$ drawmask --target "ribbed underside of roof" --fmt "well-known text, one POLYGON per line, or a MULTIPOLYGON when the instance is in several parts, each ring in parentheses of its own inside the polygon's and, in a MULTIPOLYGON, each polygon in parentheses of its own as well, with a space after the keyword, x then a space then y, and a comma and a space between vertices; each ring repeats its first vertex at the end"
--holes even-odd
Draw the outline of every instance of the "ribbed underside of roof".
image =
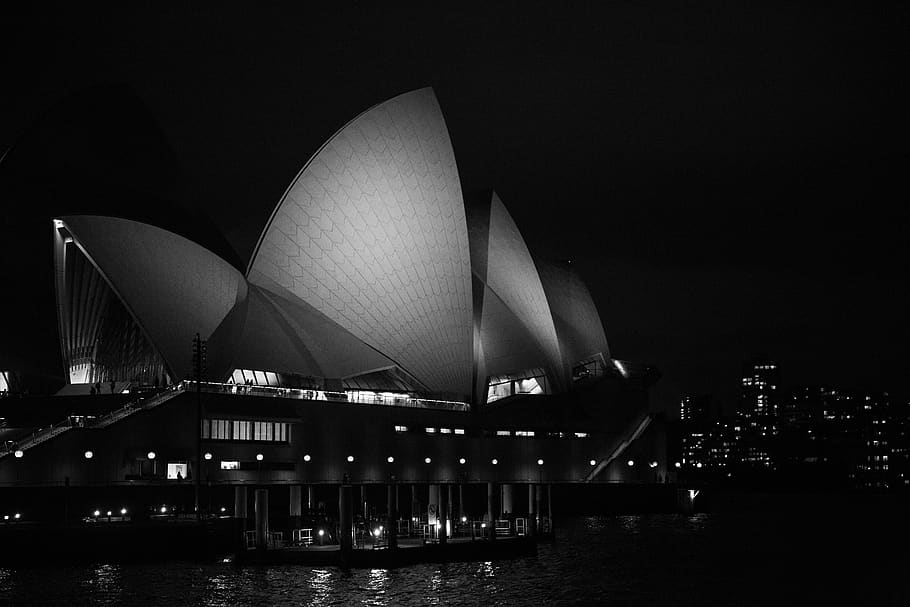
POLYGON ((95 216, 75 216, 63 218, 63 223, 81 250, 105 279, 146 335, 150 343, 165 361, 175 380, 190 376, 192 366, 192 340, 197 331, 205 340, 211 335, 237 303, 246 297, 246 283, 242 274, 225 261, 201 246, 173 233, 145 224, 116 218, 95 216))

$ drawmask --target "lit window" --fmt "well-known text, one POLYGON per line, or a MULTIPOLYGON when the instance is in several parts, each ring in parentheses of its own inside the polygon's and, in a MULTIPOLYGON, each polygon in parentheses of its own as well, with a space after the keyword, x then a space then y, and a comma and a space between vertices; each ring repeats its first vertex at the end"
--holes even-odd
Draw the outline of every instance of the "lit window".
POLYGON ((514 432, 516 437, 517 436, 531 437, 535 436, 535 431, 518 430, 514 432))
POLYGON ((187 478, 188 464, 184 462, 169 462, 167 465, 167 478, 173 480, 182 480, 187 478))
POLYGON ((433 427, 427 427, 426 426, 425 431, 428 434, 432 434, 436 433, 436 429, 433 427))
POLYGON ((408 427, 403 425, 396 425, 395 427, 395 431, 398 432, 406 432, 408 431, 408 427))
POLYGON ((453 431, 449 428, 440 428, 439 431, 442 434, 451 434, 452 432, 453 431))
POLYGON ((238 461, 220 461, 220 468, 223 470, 238 470, 240 466, 238 461))
POLYGON ((455 427, 454 432, 456 435, 463 435, 465 434, 465 430, 462 428, 456 428, 455 427))
POLYGON ((584 432, 575 432, 574 434, 576 438, 586 438, 590 435, 588 433, 584 432))
POLYGON ((511 431, 507 430, 498 430, 496 433, 497 436, 511 436, 511 431))

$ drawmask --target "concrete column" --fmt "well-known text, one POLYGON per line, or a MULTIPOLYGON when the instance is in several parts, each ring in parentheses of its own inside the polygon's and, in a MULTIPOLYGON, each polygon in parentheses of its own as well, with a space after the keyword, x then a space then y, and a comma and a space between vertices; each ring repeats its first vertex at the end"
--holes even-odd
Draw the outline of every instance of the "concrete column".
POLYGON ((353 514, 352 491, 351 485, 341 485, 339 488, 339 519, 340 523, 339 532, 339 541, 341 548, 343 557, 351 552, 353 548, 353 514))
POLYGON ((439 493, 438 518, 438 522, 437 526, 439 543, 443 545, 447 543, 447 533, 446 524, 448 517, 448 509, 447 505, 449 492, 444 486, 439 493))
POLYGON ((368 523, 368 514, 369 514, 366 502, 366 492, 365 485, 361 483, 360 488, 360 498, 358 506, 356 511, 361 511, 365 522, 368 523))
POLYGON ((487 530, 491 539, 495 539, 495 483, 491 482, 487 482, 487 512, 485 515, 485 521, 487 524, 487 530))
POLYGON ((307 485, 307 508, 310 512, 314 511, 316 507, 315 494, 315 489, 314 485, 307 485))
POLYGON ((507 512, 513 514, 515 513, 513 501, 513 484, 502 484, 502 496, 501 513, 505 513, 507 512))
POLYGON ((255 516, 256 546, 258 550, 265 550, 268 546, 269 522, 269 512, 268 489, 257 489, 255 492, 255 516))
POLYGON ((464 503, 464 488, 463 484, 458 484, 458 517, 459 523, 466 516, 465 512, 464 503))
POLYGON ((247 487, 242 485, 235 486, 234 515, 234 519, 242 519, 244 520, 248 518, 247 504, 248 498, 247 487))
POLYGON ((419 509, 417 497, 417 484, 411 484, 411 502, 410 515, 412 519, 418 515, 419 509))
POLYGON ((302 485, 289 485, 289 521, 291 529, 299 528, 301 516, 302 496, 302 485))
POLYGON ((389 484, 387 489, 388 493, 387 502, 387 520, 386 525, 389 550, 397 548, 397 485, 389 484))
POLYGON ((439 517, 439 485, 435 484, 430 484, 428 487, 428 501, 427 505, 428 519, 428 524, 432 530, 435 523, 436 535, 438 539, 439 517))
POLYGON ((535 517, 535 534, 539 533, 541 528, 541 521, 543 517, 542 512, 543 486, 538 484, 539 485, 535 485, 535 496, 536 500, 535 517))
POLYGON ((551 491, 552 485, 548 483, 546 487, 547 495, 547 516, 549 520, 549 532, 553 534, 554 526, 552 507, 552 495, 551 491))
POLYGON ((536 522, 537 518, 536 509, 538 504, 536 486, 534 483, 528 485, 528 522, 527 533, 532 536, 536 534, 536 522))

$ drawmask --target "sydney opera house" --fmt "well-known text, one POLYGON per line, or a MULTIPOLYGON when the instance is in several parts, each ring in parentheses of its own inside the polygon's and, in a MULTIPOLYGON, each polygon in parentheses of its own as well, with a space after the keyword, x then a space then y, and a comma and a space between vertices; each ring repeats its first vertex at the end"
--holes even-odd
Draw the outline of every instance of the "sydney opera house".
MULTIPOLYGON (((135 492, 148 500, 201 479, 228 507, 245 508, 230 487, 269 486, 290 494, 292 516, 311 500, 300 489, 350 482, 509 486, 614 481, 656 482, 668 476, 667 462, 648 409, 647 389, 657 374, 651 367, 612 359, 601 318, 582 279, 569 263, 536 259, 496 191, 464 194, 446 122, 432 89, 408 92, 368 109, 337 131, 303 166, 272 211, 244 268, 184 235, 148 223, 111 216, 64 214, 52 219, 54 277, 60 353, 67 385, 55 396, 24 406, 28 399, 0 399, 0 416, 8 419, 0 434, 0 486, 83 486, 135 492)), ((504 493, 502 509, 523 509, 504 493)))

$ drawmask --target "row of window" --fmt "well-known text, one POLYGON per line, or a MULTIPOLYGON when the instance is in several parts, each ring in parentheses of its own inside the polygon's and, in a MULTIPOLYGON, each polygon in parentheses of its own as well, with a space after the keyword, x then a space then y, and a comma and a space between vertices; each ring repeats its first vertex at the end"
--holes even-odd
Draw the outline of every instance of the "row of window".
MULTIPOLYGON (((551 438, 588 438, 590 433, 584 432, 547 432, 545 433, 540 433, 540 436, 551 438)), ((425 427, 423 431, 427 434, 445 434, 464 435, 465 431, 463 428, 425 427)), ((534 437, 538 434, 530 430, 497 430, 494 435, 499 436, 534 437)), ((404 433, 409 432, 409 427, 405 425, 397 425, 393 427, 397 433, 404 433)))
POLYGON ((277 442, 289 442, 289 423, 280 422, 235 420, 207 419, 202 421, 202 438, 216 440, 262 441, 277 442))

